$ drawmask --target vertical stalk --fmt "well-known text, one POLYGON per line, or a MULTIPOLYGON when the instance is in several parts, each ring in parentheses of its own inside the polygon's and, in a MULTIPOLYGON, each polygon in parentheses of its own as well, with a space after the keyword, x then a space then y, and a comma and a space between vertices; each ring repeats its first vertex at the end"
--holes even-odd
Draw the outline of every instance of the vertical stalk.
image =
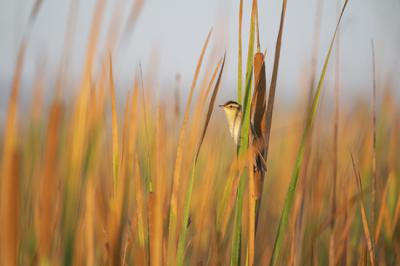
MULTIPOLYGON (((338 157, 339 123, 339 119, 340 93, 339 95, 340 89, 340 29, 338 29, 336 45, 335 58, 335 74, 334 97, 334 111, 333 144, 333 184, 332 188, 331 217, 331 223, 330 225, 331 229, 331 233, 329 245, 329 265, 334 265, 335 257, 335 236, 336 212, 336 204, 337 200, 336 197, 338 169, 338 157)), ((340 13, 340 6, 341 0, 337 0, 337 8, 338 16, 340 13)))
POLYGON ((375 52, 374 43, 371 39, 372 59, 373 81, 372 104, 372 109, 373 137, 373 143, 372 166, 372 195, 371 222, 371 227, 372 235, 374 235, 375 231, 375 226, 376 204, 376 198, 377 182, 376 159, 376 75, 375 52))
POLYGON ((238 92, 237 90, 238 96, 237 94, 238 102, 241 103, 242 101, 242 55, 242 27, 243 7, 243 0, 240 0, 239 16, 239 20, 238 47, 238 81, 237 79, 238 92))

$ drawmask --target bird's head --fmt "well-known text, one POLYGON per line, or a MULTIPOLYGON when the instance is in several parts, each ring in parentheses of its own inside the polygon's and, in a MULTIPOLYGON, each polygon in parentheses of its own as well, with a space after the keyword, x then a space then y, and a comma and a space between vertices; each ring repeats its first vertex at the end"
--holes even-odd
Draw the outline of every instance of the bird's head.
POLYGON ((242 119, 242 108, 240 104, 234 101, 229 101, 224 104, 219 106, 222 107, 224 111, 229 125, 229 129, 231 134, 234 139, 235 143, 238 144, 242 119))
POLYGON ((233 114, 234 115, 241 111, 241 107, 242 108, 240 104, 234 101, 229 101, 224 104, 218 106, 222 107, 227 115, 233 114))

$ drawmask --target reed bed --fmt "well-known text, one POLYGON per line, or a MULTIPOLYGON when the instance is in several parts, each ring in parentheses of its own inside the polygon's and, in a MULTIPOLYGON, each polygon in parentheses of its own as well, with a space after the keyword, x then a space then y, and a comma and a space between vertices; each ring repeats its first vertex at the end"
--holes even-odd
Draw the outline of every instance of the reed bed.
MULTIPOLYGON (((205 41, 198 46, 197 64, 187 98, 181 107, 179 76, 173 97, 167 98, 153 88, 140 67, 132 71, 134 80, 127 90, 116 85, 113 55, 120 45, 128 40, 143 7, 143 1, 134 1, 131 12, 126 21, 116 15, 123 6, 117 5, 106 35, 108 41, 101 48, 98 40, 103 20, 105 0, 98 0, 93 16, 80 83, 67 82, 67 62, 62 60, 51 99, 46 102, 43 97, 45 73, 38 72, 32 84, 31 113, 21 113, 21 83, 26 51, 35 18, 40 15, 41 1, 36 1, 16 61, 5 123, 1 126, 0 229, 0 265, 310 265, 400 265, 400 110, 394 98, 395 87, 379 88, 375 74, 375 51, 373 47, 373 75, 370 95, 347 106, 339 106, 338 82, 335 87, 335 111, 331 114, 320 99, 328 69, 330 59, 348 1, 344 1, 336 27, 325 55, 322 69, 311 74, 310 91, 299 97, 296 105, 274 111, 281 50, 287 2, 283 0, 281 18, 273 57, 261 51, 257 1, 252 1, 251 14, 243 14, 243 1, 239 2, 239 13, 237 97, 244 111, 240 142, 236 148, 231 139, 221 110, 214 107, 220 100, 218 93, 224 88, 226 56, 222 54, 211 58, 209 45, 213 40, 213 32, 204 33, 205 41), (242 18, 250 15, 247 58, 242 58, 242 18), (271 79, 266 75, 266 60, 274 60, 271 79), (246 60, 246 73, 242 78, 242 59, 246 60), (64 90, 76 90, 74 96, 67 96, 64 90), (204 60, 208 56, 210 69, 206 69, 204 60)), ((67 44, 62 58, 66 58, 71 51, 67 44)))

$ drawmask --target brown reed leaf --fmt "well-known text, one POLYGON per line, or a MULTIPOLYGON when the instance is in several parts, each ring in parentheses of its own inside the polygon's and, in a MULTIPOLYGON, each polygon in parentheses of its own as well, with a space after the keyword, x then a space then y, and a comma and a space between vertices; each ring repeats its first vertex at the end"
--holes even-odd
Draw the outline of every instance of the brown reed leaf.
POLYGON ((243 10, 243 0, 240 0, 239 12, 238 29, 238 66, 237 70, 238 74, 237 85, 238 86, 237 93, 237 101, 242 104, 242 86, 243 88, 242 73, 242 30, 243 10))
MULTIPOLYGON (((365 208, 363 198, 361 198, 360 203, 361 215, 365 238, 367 242, 367 246, 370 260, 372 266, 376 265, 375 264, 375 260, 373 243, 371 237, 370 231, 368 225, 367 217, 365 208)), ((354 160, 354 158, 352 154, 350 154, 353 167, 354 174, 356 181, 357 187, 360 193, 362 191, 362 187, 361 178, 358 168, 354 160)))
POLYGON ((397 199, 397 201, 393 217, 392 222, 393 220, 390 230, 392 235, 394 235, 395 231, 399 221, 400 217, 400 194, 397 199))
POLYGON ((130 13, 123 30, 122 39, 123 41, 128 40, 134 30, 135 27, 138 19, 143 8, 145 1, 143 0, 134 0, 131 8, 130 13))
MULTIPOLYGON (((254 265, 255 245, 255 234, 256 228, 255 230, 256 222, 256 198, 257 200, 256 189, 257 191, 256 184, 255 175, 259 173, 258 170, 256 173, 252 167, 248 167, 249 175, 249 193, 248 206, 249 210, 248 219, 248 236, 247 259, 248 257, 247 263, 252 266, 254 265)), ((256 155, 252 151, 249 157, 249 165, 253 165, 256 155)))
POLYGON ((177 74, 175 78, 176 86, 175 84, 174 99, 174 109, 175 117, 177 120, 180 116, 181 111, 180 104, 181 99, 180 95, 181 85, 181 78, 180 74, 177 74))
POLYGON ((380 233, 382 228, 384 212, 384 209, 388 208, 387 207, 386 202, 387 192, 388 194, 389 183, 391 179, 391 175, 390 174, 386 182, 385 187, 382 194, 380 209, 378 216, 377 222, 374 235, 374 242, 377 246, 379 239, 380 233))
POLYGON ((109 80, 110 84, 109 84, 111 99, 112 122, 112 151, 113 173, 113 184, 114 190, 113 192, 115 197, 115 195, 117 186, 118 186, 117 182, 119 182, 119 166, 120 168, 119 162, 120 164, 119 157, 119 140, 118 125, 116 107, 116 102, 114 82, 113 75, 112 63, 111 54, 109 57, 109 80))
POLYGON ((253 129, 252 132, 252 145, 258 148, 254 157, 256 161, 255 162, 255 189, 257 190, 255 195, 257 200, 261 197, 263 180, 265 172, 264 164, 263 163, 265 160, 265 146, 264 142, 265 130, 266 100, 266 75, 265 71, 264 54, 257 52, 254 57, 254 65, 255 87, 252 99, 251 106, 251 113, 253 129))
MULTIPOLYGON (((135 206, 136 206, 134 215, 137 221, 137 235, 132 237, 134 238, 136 237, 140 247, 143 248, 143 253, 146 251, 144 251, 146 240, 146 235, 147 233, 145 227, 145 216, 143 208, 144 204, 144 194, 143 192, 144 188, 142 182, 142 178, 140 173, 140 169, 139 162, 137 155, 135 154, 134 162, 135 164, 135 169, 134 167, 135 172, 134 176, 135 192, 136 197, 135 198, 135 206)), ((143 254, 143 257, 145 257, 145 254, 143 254)))
POLYGON ((197 149, 195 157, 195 163, 197 162, 201 147, 202 144, 204 140, 205 135, 207 131, 208 126, 214 107, 216 98, 219 90, 221 79, 224 67, 225 61, 225 54, 222 61, 222 64, 217 81, 214 87, 213 93, 210 100, 205 122, 204 121, 204 125, 203 129, 197 149))
POLYGON ((206 133, 213 109, 214 109, 215 101, 219 88, 224 66, 225 56, 224 58, 219 75, 218 79, 215 85, 212 96, 210 100, 209 106, 200 140, 195 155, 194 160, 192 164, 192 168, 190 178, 188 184, 188 186, 185 197, 183 217, 182 228, 180 234, 177 252, 177 265, 183 265, 184 260, 184 256, 186 248, 188 247, 190 242, 185 246, 188 227, 190 223, 190 214, 189 216, 193 188, 195 176, 195 171, 197 164, 198 158, 203 141, 206 133))
POLYGON ((39 228, 39 260, 45 259, 49 257, 53 238, 53 231, 55 227, 56 215, 57 192, 58 180, 56 176, 57 153, 59 138, 59 133, 63 111, 62 105, 58 102, 54 101, 51 107, 47 131, 45 151, 44 152, 43 175, 39 181, 40 185, 39 191, 38 214, 39 215, 38 220, 40 221, 39 228))
POLYGON ((155 160, 157 161, 156 172, 157 179, 155 181, 155 188, 153 193, 151 193, 154 197, 153 208, 152 212, 153 216, 153 221, 152 222, 153 228, 151 240, 151 264, 156 266, 163 264, 163 254, 162 250, 163 238, 163 204, 165 197, 164 189, 162 189, 166 187, 166 180, 165 171, 166 167, 165 158, 166 151, 165 144, 165 135, 166 131, 165 124, 165 115, 164 117, 165 110, 165 106, 161 106, 157 109, 156 124, 156 143, 155 160))
POLYGON ((1 166, 1 171, 2 175, 0 179, 0 227, 3 232, 0 236, 0 264, 5 265, 17 265, 18 243, 18 211, 19 207, 18 203, 19 187, 18 166, 19 160, 17 152, 17 119, 18 101, 26 48, 26 42, 23 42, 19 49, 12 82, 11 93, 9 100, 3 138, 3 148, 1 166))
POLYGON ((154 258, 157 264, 158 258, 155 258, 156 247, 154 246, 155 242, 155 235, 156 237, 155 230, 156 217, 155 212, 155 196, 156 192, 152 191, 148 193, 147 200, 148 223, 149 245, 149 261, 151 266, 153 264, 153 260, 154 258))
POLYGON ((36 0, 32 8, 29 18, 29 22, 32 23, 34 22, 43 4, 43 0, 36 0))
POLYGON ((283 30, 285 18, 286 10, 286 6, 287 0, 283 0, 282 4, 282 8, 278 35, 275 48, 275 53, 273 71, 270 84, 269 91, 268 101, 265 119, 266 119, 265 124, 265 129, 263 130, 265 135, 265 161, 267 160, 268 154, 269 144, 272 126, 272 119, 274 103, 277 83, 278 73, 280 58, 280 53, 282 44, 283 30))
POLYGON ((114 1, 115 4, 113 9, 111 18, 107 33, 105 38, 106 42, 105 48, 109 51, 113 51, 116 46, 117 46, 120 36, 119 37, 121 27, 123 19, 122 21, 123 16, 121 15, 124 9, 123 1, 114 1))
POLYGON ((82 181, 82 168, 84 164, 84 154, 82 151, 86 150, 88 131, 88 125, 87 121, 88 117, 88 109, 90 101, 91 78, 92 68, 102 21, 105 7, 105 0, 97 0, 96 6, 94 12, 90 31, 89 35, 84 67, 82 73, 82 77, 79 89, 79 94, 74 105, 73 117, 71 125, 73 129, 71 136, 70 151, 68 155, 69 159, 68 168, 68 176, 65 183, 65 197, 63 209, 64 216, 63 227, 63 234, 65 244, 63 254, 65 264, 73 263, 74 259, 74 245, 78 235, 76 228, 79 214, 80 197, 74 197, 80 192, 82 181))
MULTIPOLYGON (((336 242, 335 235, 336 221, 335 216, 337 206, 337 190, 338 168, 338 158, 339 136, 339 125, 340 103, 339 90, 340 92, 340 29, 338 29, 337 36, 335 55, 335 62, 334 95, 334 111, 333 134, 333 171, 332 190, 331 194, 332 199, 331 204, 331 216, 332 218, 330 228, 331 226, 331 234, 329 244, 329 265, 334 265, 335 261, 336 242)), ((314 67, 311 78, 311 89, 313 87, 315 76, 315 69, 316 63, 312 62, 314 67)), ((318 19, 320 19, 321 10, 319 9, 322 5, 322 1, 318 4, 317 10, 317 14, 316 23, 318 23, 318 19)), ((337 11, 338 17, 340 14, 340 9, 341 1, 337 1, 337 11)), ((317 41, 318 36, 314 36, 315 38, 314 48, 317 46, 318 40, 317 41)), ((316 30, 315 34, 318 34, 317 30, 320 25, 316 25, 316 30)), ((313 53, 318 53, 315 49, 313 53)), ((310 90, 311 93, 313 89, 310 90)))
POLYGON ((376 75, 375 52, 375 49, 373 40, 371 40, 372 60, 372 71, 373 75, 372 80, 373 80, 372 93, 372 117, 373 135, 373 139, 372 162, 372 184, 371 206, 372 204, 371 213, 371 220, 372 236, 375 232, 375 219, 377 203, 376 199, 377 189, 377 176, 376 149, 377 141, 376 136, 377 132, 376 125, 376 75))
POLYGON ((86 243, 85 247, 86 251, 86 259, 85 264, 89 266, 95 265, 95 254, 94 231, 94 221, 95 209, 94 207, 95 197, 93 181, 93 178, 89 178, 86 188, 85 207, 85 237, 86 243))

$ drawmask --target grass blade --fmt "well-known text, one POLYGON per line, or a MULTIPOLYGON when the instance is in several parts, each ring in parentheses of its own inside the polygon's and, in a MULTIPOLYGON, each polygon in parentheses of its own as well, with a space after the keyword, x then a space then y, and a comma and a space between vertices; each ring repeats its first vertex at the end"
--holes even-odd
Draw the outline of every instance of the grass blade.
POLYGON ((238 93, 237 98, 238 102, 241 103, 242 101, 242 82, 243 84, 242 77, 242 29, 243 9, 243 0, 240 0, 239 14, 239 18, 238 47, 238 72, 237 87, 238 85, 237 92, 238 93))
POLYGON ((371 264, 373 266, 375 265, 374 251, 373 244, 369 227, 368 225, 367 216, 363 199, 363 195, 361 179, 360 173, 358 168, 354 160, 354 158, 352 154, 351 153, 351 158, 354 174, 355 177, 358 190, 361 195, 360 204, 361 213, 364 232, 365 237, 367 242, 367 246, 371 264))
MULTIPOLYGON (((335 52, 335 66, 334 89, 334 110, 333 133, 333 175, 331 197, 332 197, 331 206, 331 215, 332 219, 330 223, 331 233, 329 245, 329 265, 334 265, 335 257, 335 249, 336 251, 335 242, 335 238, 337 198, 337 192, 338 166, 338 156, 339 134, 340 96, 339 98, 340 86, 340 29, 337 35, 336 47, 335 52)), ((341 1, 337 1, 337 10, 338 16, 340 13, 340 7, 341 1)), ((317 18, 321 17, 320 16, 318 11, 317 18)), ((311 74, 314 76, 314 73, 311 74)))
POLYGON ((151 193, 152 191, 153 193, 153 183, 151 175, 150 158, 150 146, 151 148, 149 136, 150 135, 149 124, 149 119, 147 111, 145 92, 145 89, 143 79, 143 74, 141 64, 139 64, 139 69, 138 67, 139 74, 140 84, 142 92, 142 100, 144 128, 145 134, 145 139, 147 148, 146 149, 146 158, 145 156, 146 170, 144 176, 146 186, 146 190, 151 193))
POLYGON ((124 27, 122 35, 122 42, 127 44, 134 30, 137 23, 137 21, 143 9, 145 1, 143 0, 134 0, 132 4, 132 5, 129 16, 124 27))
MULTIPOLYGON (((256 172, 253 171, 253 167, 248 167, 249 177, 249 197, 248 202, 249 206, 248 223, 248 238, 247 261, 247 265, 254 266, 255 244, 255 222, 256 214, 255 216, 256 200, 256 189, 255 176, 256 172)), ((249 160, 248 161, 248 165, 251 166, 254 161, 254 153, 250 152, 249 160)))
POLYGON ((155 191, 150 194, 154 194, 154 203, 152 212, 153 218, 151 224, 153 226, 151 243, 152 247, 150 251, 151 253, 151 265, 162 265, 162 254, 163 232, 163 226, 162 211, 164 196, 164 192, 163 187, 166 187, 166 182, 165 173, 164 169, 166 169, 165 158, 166 151, 165 150, 165 141, 164 137, 165 133, 165 108, 166 107, 162 106, 157 109, 156 140, 156 154, 155 159, 157 160, 156 173, 157 180, 155 180, 155 191))
POLYGON ((112 119, 112 154, 113 176, 113 180, 114 194, 115 196, 117 185, 118 180, 119 162, 119 140, 118 125, 116 107, 115 85, 114 83, 112 63, 111 55, 110 54, 109 61, 109 76, 111 101, 112 119))
MULTIPOLYGON (((215 103, 216 98, 219 90, 221 79, 224 67, 225 61, 225 55, 224 55, 220 72, 210 100, 209 107, 207 113, 205 122, 201 136, 201 138, 197 148, 197 150, 195 154, 195 162, 197 162, 200 151, 201 146, 204 140, 208 126, 213 110, 215 103)), ((219 66, 219 65, 220 64, 216 65, 219 66)))
POLYGON ((374 234, 375 226, 376 204, 377 206, 376 198, 377 182, 376 159, 376 144, 377 146, 376 137, 376 72, 375 55, 375 51, 374 42, 372 41, 371 40, 372 60, 373 85, 372 100, 372 109, 373 115, 372 113, 373 135, 373 139, 372 162, 372 199, 371 206, 372 204, 371 218, 372 234, 374 234))
POLYGON ((181 129, 180 130, 177 150, 173 178, 172 191, 170 203, 169 221, 168 236, 168 248, 167 252, 168 260, 168 265, 175 265, 176 234, 178 203, 178 193, 180 185, 181 171, 183 152, 184 141, 186 134, 186 126, 188 122, 190 108, 194 91, 197 81, 203 59, 212 31, 211 29, 207 36, 206 40, 204 44, 198 61, 188 97, 181 129))
POLYGON ((215 100, 219 90, 220 84, 225 62, 225 56, 224 56, 222 64, 216 84, 213 91, 212 97, 211 97, 202 133, 195 155, 194 162, 192 166, 191 174, 185 199, 184 211, 183 218, 182 227, 179 240, 177 254, 177 265, 179 266, 183 265, 184 259, 184 253, 189 217, 190 207, 195 175, 195 171, 200 151, 208 126, 213 110, 215 104, 215 100))
POLYGON ((338 28, 344 12, 347 5, 348 1, 346 0, 342 8, 340 16, 337 23, 336 28, 329 47, 324 63, 323 67, 313 100, 310 112, 308 116, 307 123, 303 133, 301 141, 300 146, 297 153, 295 164, 289 186, 288 191, 286 195, 284 205, 280 219, 278 229, 270 262, 270 265, 276 265, 278 260, 282 244, 287 227, 289 219, 289 215, 293 205, 297 182, 299 175, 303 159, 305 147, 307 141, 314 122, 323 84, 325 77, 331 53, 338 28))
POLYGON ((3 231, 0 235, 0 264, 5 265, 17 265, 18 243, 18 202, 18 176, 15 171, 19 169, 16 166, 17 136, 18 102, 23 68, 24 64, 26 47, 26 43, 24 41, 20 47, 14 72, 10 97, 8 107, 5 127, 4 129, 2 153, 0 187, 0 225, 3 231))
MULTIPOLYGON (((244 171, 240 176, 239 181, 239 185, 237 191, 236 198, 234 222, 234 231, 232 248, 231 255, 231 265, 239 265, 240 263, 241 224, 243 201, 244 188, 245 188, 246 175, 244 171)), ((241 142, 239 152, 239 159, 245 155, 248 148, 248 134, 250 127, 250 104, 246 104, 248 108, 244 111, 242 127, 241 132, 241 142)), ((247 83, 246 92, 251 91, 251 76, 247 83)), ((250 99, 249 94, 251 93, 246 93, 245 101, 248 102, 246 99, 250 99)))
MULTIPOLYGON (((269 91, 268 102, 267 106, 265 127, 264 131, 265 131, 265 160, 267 160, 268 151, 269 147, 269 142, 271 133, 272 125, 272 118, 274 103, 276 88, 277 83, 278 71, 280 59, 280 54, 282 42, 282 38, 283 32, 284 22, 286 11, 286 0, 283 0, 282 4, 282 8, 278 35, 276 43, 275 52, 273 71, 269 91)), ((262 183, 261 186, 262 188, 262 183)))

